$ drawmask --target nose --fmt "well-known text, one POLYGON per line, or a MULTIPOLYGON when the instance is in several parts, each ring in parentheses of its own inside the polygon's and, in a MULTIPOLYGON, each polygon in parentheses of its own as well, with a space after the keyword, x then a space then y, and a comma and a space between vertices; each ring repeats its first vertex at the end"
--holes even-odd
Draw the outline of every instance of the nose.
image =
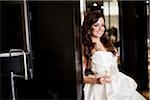
POLYGON ((100 30, 104 30, 104 27, 103 26, 99 26, 98 30, 99 29, 100 30))

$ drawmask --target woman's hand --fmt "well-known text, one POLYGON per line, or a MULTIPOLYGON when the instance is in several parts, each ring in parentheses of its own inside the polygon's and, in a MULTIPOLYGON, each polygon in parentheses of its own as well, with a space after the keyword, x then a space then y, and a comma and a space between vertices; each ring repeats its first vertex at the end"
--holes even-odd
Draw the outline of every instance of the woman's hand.
POLYGON ((102 84, 111 83, 111 79, 110 76, 106 76, 106 75, 98 77, 95 76, 97 75, 93 75, 89 74, 88 76, 84 75, 83 77, 84 81, 84 83, 97 84, 102 84))
POLYGON ((88 76, 84 75, 83 76, 84 83, 97 84, 99 84, 99 79, 94 75, 89 74, 88 76))
POLYGON ((99 83, 102 84, 111 83, 111 80, 109 76, 102 76, 98 78, 99 83))

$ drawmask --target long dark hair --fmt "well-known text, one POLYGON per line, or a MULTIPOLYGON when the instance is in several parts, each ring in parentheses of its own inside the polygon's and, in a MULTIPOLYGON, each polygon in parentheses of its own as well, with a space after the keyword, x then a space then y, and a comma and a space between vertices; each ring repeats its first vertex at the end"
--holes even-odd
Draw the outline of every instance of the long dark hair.
MULTIPOLYGON (((93 43, 91 38, 92 36, 92 25, 97 22, 100 17, 102 17, 105 21, 104 16, 104 15, 97 11, 95 11, 87 13, 84 19, 83 24, 81 28, 82 37, 83 49, 84 55, 86 59, 86 67, 90 67, 90 65, 92 53, 91 51, 94 49, 95 43, 93 43)), ((100 40, 103 44, 106 49, 106 50, 111 52, 115 55, 116 53, 114 49, 114 47, 112 43, 108 40, 105 34, 105 32, 100 39, 100 40)), ((105 30, 106 32, 106 28, 105 26, 105 30)))

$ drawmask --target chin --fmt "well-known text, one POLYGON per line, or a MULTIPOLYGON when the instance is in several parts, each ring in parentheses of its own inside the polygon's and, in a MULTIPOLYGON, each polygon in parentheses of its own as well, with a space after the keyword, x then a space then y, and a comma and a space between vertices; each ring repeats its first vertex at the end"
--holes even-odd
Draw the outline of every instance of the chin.
POLYGON ((102 37, 103 34, 99 34, 101 35, 98 35, 98 37, 102 37))

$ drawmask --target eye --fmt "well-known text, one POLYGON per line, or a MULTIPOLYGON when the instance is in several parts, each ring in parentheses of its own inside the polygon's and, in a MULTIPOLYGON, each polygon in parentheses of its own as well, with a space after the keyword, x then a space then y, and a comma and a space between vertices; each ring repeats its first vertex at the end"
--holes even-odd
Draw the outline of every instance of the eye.
POLYGON ((99 24, 94 24, 95 27, 99 26, 99 24))
POLYGON ((105 24, 102 24, 102 26, 105 26, 105 24))

